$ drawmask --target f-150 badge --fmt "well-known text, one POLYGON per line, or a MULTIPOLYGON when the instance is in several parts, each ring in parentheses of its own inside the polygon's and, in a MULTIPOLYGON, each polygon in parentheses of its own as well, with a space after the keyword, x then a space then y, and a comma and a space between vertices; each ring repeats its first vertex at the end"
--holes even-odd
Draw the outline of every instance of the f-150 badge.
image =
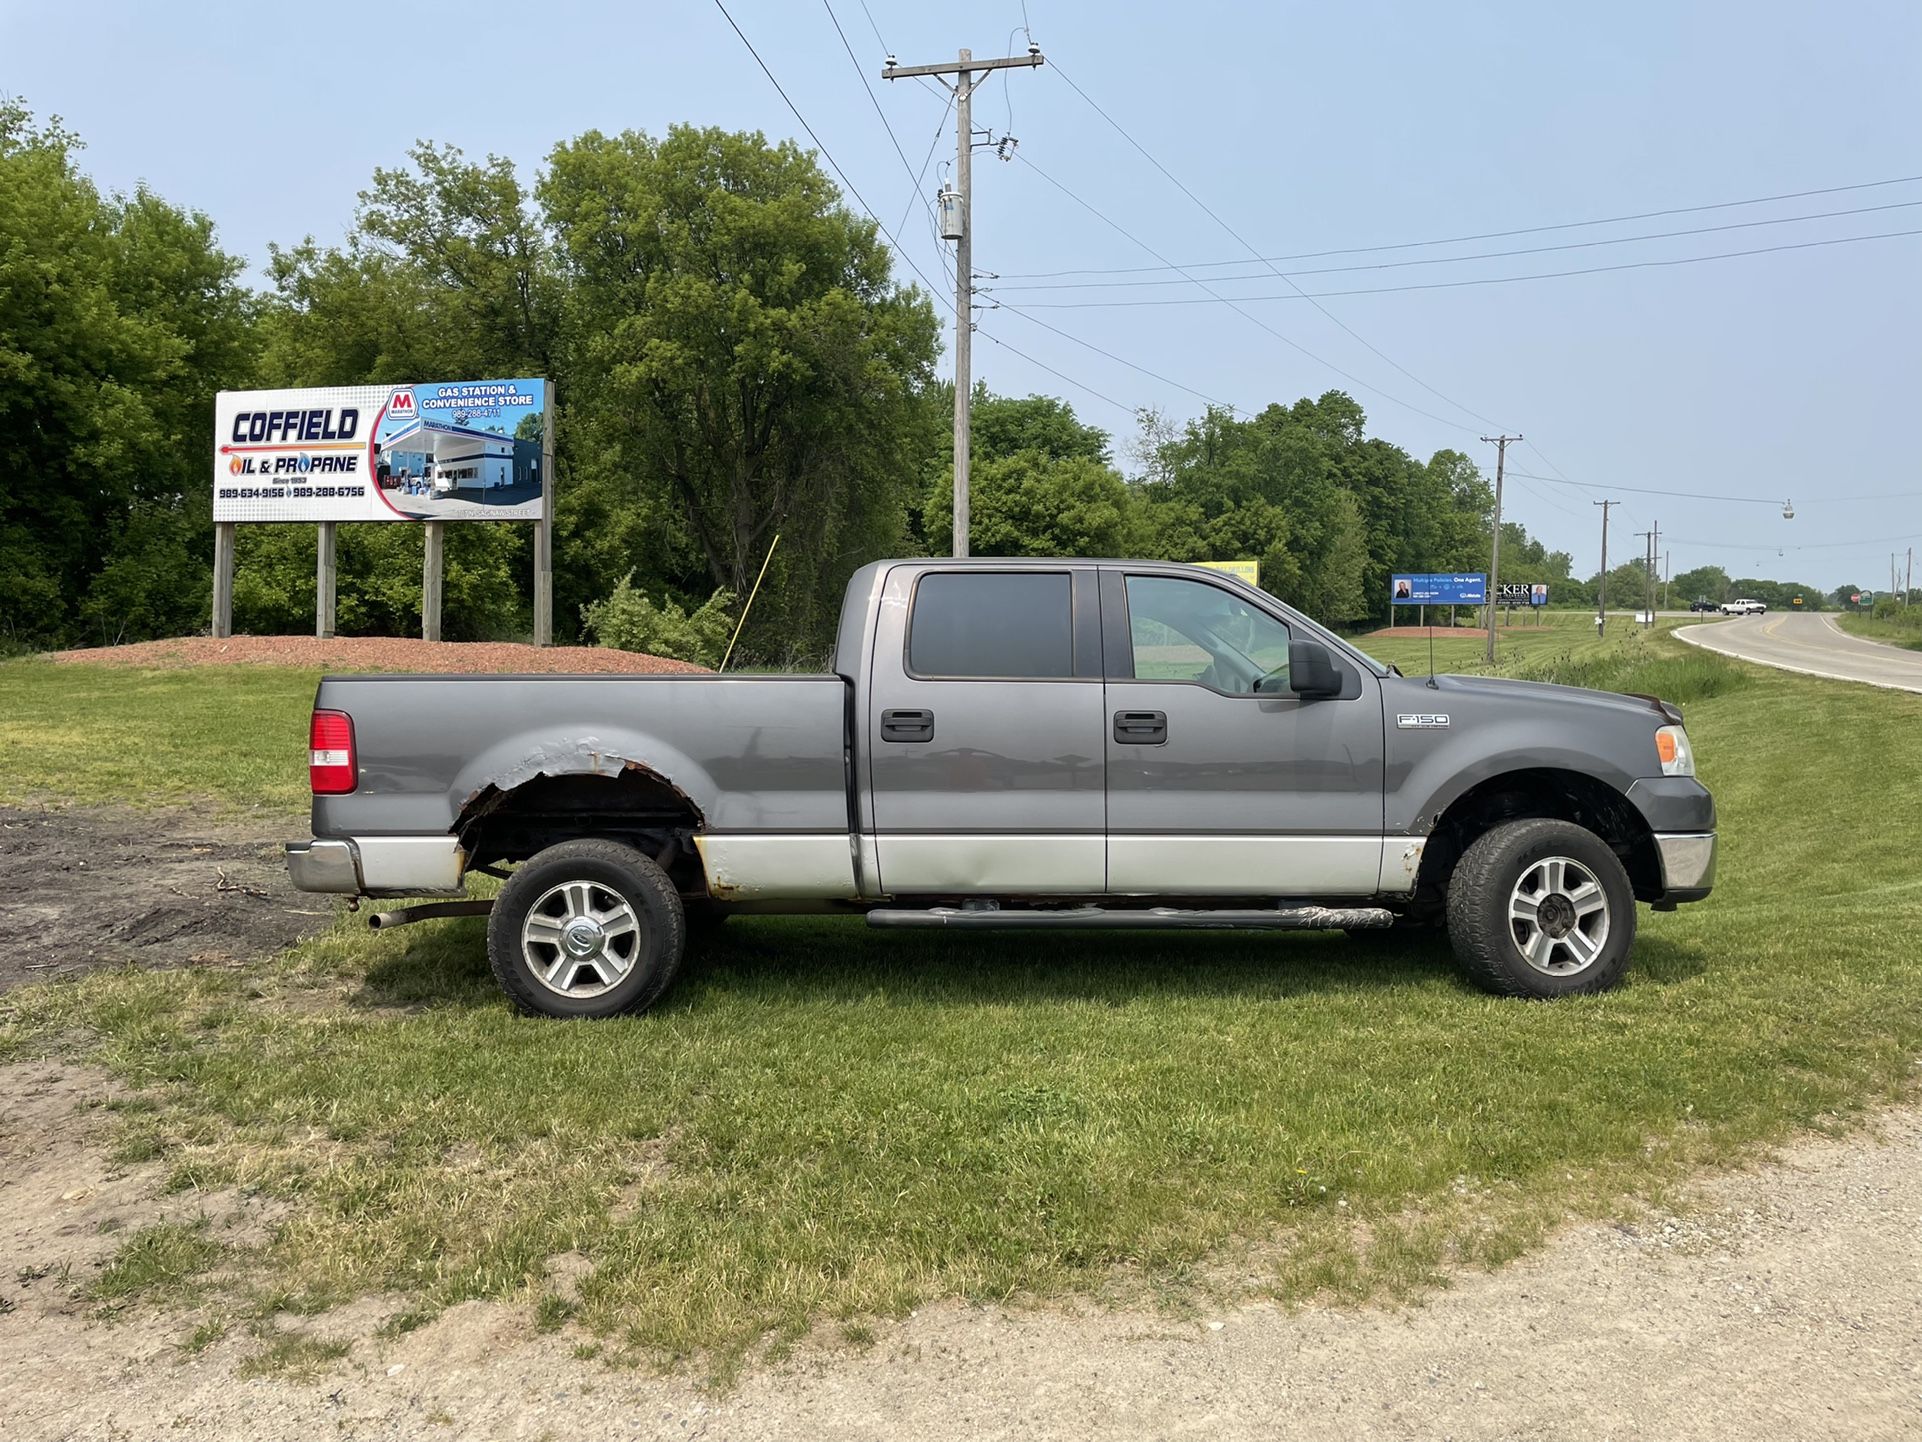
POLYGON ((1401 729, 1416 729, 1445 728, 1450 725, 1450 715, 1443 713, 1399 713, 1397 717, 1397 726, 1401 729))

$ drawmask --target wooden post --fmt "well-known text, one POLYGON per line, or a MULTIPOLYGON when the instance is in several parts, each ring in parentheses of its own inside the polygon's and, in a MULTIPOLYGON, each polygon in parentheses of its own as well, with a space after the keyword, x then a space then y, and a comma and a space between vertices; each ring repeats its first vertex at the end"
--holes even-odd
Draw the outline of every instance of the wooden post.
POLYGON ((235 522, 215 522, 215 536, 212 608, 212 635, 218 639, 232 636, 232 610, 235 543, 235 522))
POLYGON ((330 639, 336 634, 336 521, 318 522, 317 566, 316 636, 320 639, 330 639))
POLYGON ((425 532, 422 602, 422 638, 431 642, 440 642, 443 583, 444 521, 431 519, 424 522, 425 532))
POLYGON ((541 516, 536 523, 534 540, 533 639, 536 646, 546 647, 553 645, 552 549, 551 544, 557 477, 554 466, 554 387, 550 379, 543 382, 543 427, 541 457, 541 516))

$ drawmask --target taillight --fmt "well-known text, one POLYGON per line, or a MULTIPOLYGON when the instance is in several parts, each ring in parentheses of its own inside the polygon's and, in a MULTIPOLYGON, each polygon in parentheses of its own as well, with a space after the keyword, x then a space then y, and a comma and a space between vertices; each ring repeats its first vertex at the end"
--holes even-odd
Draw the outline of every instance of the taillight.
POLYGON ((310 784, 313 794, 321 795, 353 792, 358 782, 352 721, 345 712, 318 709, 313 712, 310 731, 310 784))

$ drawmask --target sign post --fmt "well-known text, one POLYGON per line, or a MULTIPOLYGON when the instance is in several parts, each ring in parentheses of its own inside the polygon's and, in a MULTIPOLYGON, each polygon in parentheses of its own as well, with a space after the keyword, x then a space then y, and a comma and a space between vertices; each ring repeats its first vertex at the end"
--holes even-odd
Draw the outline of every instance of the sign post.
POLYGON ((318 525, 316 591, 316 636, 320 639, 330 639, 336 634, 336 521, 320 521, 318 525))
POLYGON ((441 630, 444 572, 444 521, 429 521, 425 524, 422 589, 422 635, 424 640, 436 642, 441 641, 441 630))
POLYGON ((543 381, 543 417, 540 458, 541 506, 534 537, 534 644, 541 647, 552 646, 552 556, 551 543, 554 508, 554 410, 552 381, 543 381))
POLYGON ((216 520, 215 527, 212 633, 215 638, 226 638, 232 635, 232 614, 235 532, 235 522, 216 520))

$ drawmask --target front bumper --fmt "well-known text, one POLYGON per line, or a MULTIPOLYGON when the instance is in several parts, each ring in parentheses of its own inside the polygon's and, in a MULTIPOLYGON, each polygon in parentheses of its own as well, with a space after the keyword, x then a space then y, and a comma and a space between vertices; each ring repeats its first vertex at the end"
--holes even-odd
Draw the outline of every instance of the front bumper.
POLYGON ((1651 899, 1661 908, 1705 898, 1713 885, 1716 861, 1716 811, 1711 793, 1694 777, 1638 778, 1626 791, 1627 800, 1635 807, 1653 835, 1661 866, 1662 895, 1651 899))
POLYGON ((1658 834, 1654 838, 1662 865, 1664 894, 1662 899, 1663 905, 1699 900, 1707 896, 1712 888, 1716 867, 1717 835, 1713 831, 1702 833, 1658 834))
POLYGON ((285 845, 289 874, 296 888, 304 891, 380 897, 408 897, 426 895, 458 895, 464 892, 465 857, 456 837, 445 835, 319 839, 285 845))

